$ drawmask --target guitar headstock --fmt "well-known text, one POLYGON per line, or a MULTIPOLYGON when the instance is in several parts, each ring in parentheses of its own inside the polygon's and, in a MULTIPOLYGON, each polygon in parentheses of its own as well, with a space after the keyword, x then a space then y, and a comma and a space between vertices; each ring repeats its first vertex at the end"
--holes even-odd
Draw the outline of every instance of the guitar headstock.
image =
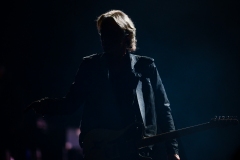
POLYGON ((239 122, 237 118, 237 116, 215 116, 215 118, 211 119, 210 123, 213 123, 217 125, 224 126, 235 125, 239 124, 239 122))

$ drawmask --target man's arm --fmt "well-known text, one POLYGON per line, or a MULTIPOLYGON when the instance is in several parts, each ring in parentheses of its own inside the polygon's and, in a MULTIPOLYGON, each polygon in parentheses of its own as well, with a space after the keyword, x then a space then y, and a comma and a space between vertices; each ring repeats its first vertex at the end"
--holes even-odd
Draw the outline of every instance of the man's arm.
MULTIPOLYGON (((154 63, 153 62, 150 66, 151 70, 151 78, 152 86, 154 91, 155 99, 155 106, 157 119, 158 129, 158 133, 162 132, 167 132, 175 130, 175 128, 173 118, 171 112, 170 103, 167 97, 167 95, 157 69, 154 63)), ((170 140, 165 143, 169 159, 173 159, 177 160, 180 159, 178 155, 178 144, 176 140, 177 139, 173 139, 171 140, 170 140)))
POLYGON ((59 98, 45 98, 35 101, 28 106, 25 110, 25 112, 31 109, 33 109, 37 114, 44 115, 59 115, 68 114, 73 112, 78 109, 81 105, 83 105, 86 99, 86 92, 87 64, 84 59, 81 63, 77 73, 75 77, 75 81, 72 84, 69 91, 68 92, 65 97, 59 98))

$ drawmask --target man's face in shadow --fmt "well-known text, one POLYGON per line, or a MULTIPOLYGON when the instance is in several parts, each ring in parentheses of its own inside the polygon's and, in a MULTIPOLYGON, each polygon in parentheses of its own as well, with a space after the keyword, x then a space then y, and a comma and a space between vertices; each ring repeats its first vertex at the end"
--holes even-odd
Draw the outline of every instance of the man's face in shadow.
POLYGON ((106 18, 102 23, 100 32, 101 34, 101 40, 103 49, 106 53, 115 54, 119 53, 121 49, 125 51, 126 47, 125 43, 125 39, 124 32, 116 22, 111 18, 106 18))

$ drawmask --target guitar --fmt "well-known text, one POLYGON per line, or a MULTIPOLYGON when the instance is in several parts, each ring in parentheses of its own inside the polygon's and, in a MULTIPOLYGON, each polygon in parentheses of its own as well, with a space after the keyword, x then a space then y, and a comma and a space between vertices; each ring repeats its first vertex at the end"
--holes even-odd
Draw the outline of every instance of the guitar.
POLYGON ((83 141, 84 147, 84 154, 86 160, 102 160, 129 159, 134 159, 130 156, 137 157, 140 159, 150 159, 152 158, 143 157, 139 156, 139 149, 141 149, 154 144, 164 142, 164 141, 180 137, 209 129, 219 127, 232 125, 236 125, 239 123, 237 117, 226 117, 222 116, 220 117, 216 117, 210 120, 210 122, 205 123, 185 128, 169 132, 164 133, 150 137, 143 137, 143 128, 144 128, 142 124, 136 123, 130 125, 124 129, 118 131, 102 129, 96 129, 89 132, 86 136, 83 141))

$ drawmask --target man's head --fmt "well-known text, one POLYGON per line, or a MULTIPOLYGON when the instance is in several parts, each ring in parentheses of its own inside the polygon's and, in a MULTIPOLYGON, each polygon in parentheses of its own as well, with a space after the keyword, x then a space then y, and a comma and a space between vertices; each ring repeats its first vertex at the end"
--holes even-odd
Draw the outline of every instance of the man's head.
POLYGON ((126 14, 119 10, 112 10, 110 11, 105 13, 99 16, 97 20, 97 27, 99 34, 100 34, 103 48, 105 51, 109 51, 113 50, 117 48, 122 48, 126 49, 130 52, 135 51, 136 49, 136 29, 133 23, 129 17, 126 14))

